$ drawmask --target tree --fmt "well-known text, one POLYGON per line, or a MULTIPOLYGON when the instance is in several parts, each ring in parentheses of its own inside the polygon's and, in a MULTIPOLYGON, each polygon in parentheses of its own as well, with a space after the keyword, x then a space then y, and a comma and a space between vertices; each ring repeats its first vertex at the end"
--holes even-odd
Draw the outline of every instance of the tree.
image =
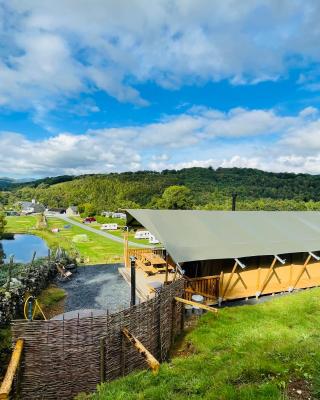
POLYGON ((0 240, 2 237, 5 229, 5 225, 7 224, 6 218, 5 220, 5 215, 4 213, 0 211, 0 240))
POLYGON ((168 209, 191 209, 193 206, 193 202, 190 189, 184 186, 173 185, 175 186, 170 186, 165 189, 163 193, 161 198, 157 200, 155 204, 157 208, 168 209))

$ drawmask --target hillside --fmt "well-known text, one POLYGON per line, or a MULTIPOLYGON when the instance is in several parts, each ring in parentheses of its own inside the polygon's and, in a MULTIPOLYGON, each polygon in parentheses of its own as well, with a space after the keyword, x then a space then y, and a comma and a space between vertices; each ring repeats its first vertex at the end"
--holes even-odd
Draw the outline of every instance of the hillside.
POLYGON ((69 176, 42 179, 25 184, 14 184, 10 189, 17 199, 27 200, 33 198, 49 206, 67 206, 71 204, 78 205, 88 203, 98 210, 109 209, 116 209, 120 207, 153 207, 156 199, 160 197, 166 188, 173 185, 183 185, 190 189, 190 207, 230 209, 230 197, 233 192, 238 193, 238 203, 240 208, 262 209, 266 206, 276 209, 305 209, 304 203, 309 202, 312 209, 319 208, 312 203, 320 200, 320 175, 278 173, 271 173, 253 169, 221 168, 215 170, 211 168, 190 168, 179 170, 165 170, 161 172, 146 171, 89 175, 75 177, 69 176))
POLYGON ((271 300, 266 303, 253 306, 232 307, 221 309, 217 317, 209 313, 200 319, 198 325, 187 333, 171 361, 162 365, 159 374, 155 377, 150 371, 137 372, 118 380, 100 385, 96 393, 88 396, 80 395, 76 399, 107 400, 169 399, 174 400, 190 399, 233 400, 241 399, 246 400, 312 399, 319 398, 320 389, 319 370, 320 355, 319 340, 320 307, 319 302, 320 289, 312 289, 271 300))

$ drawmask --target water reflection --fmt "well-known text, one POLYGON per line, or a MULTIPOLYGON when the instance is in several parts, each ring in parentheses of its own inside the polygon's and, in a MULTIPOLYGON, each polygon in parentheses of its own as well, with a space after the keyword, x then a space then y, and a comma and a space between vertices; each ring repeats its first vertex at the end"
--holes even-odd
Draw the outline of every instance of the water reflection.
POLYGON ((1 258, 1 250, 5 257, 4 262, 9 262, 10 255, 14 255, 14 261, 23 263, 30 262, 32 258, 34 251, 36 251, 36 257, 46 257, 48 253, 48 248, 44 240, 38 237, 33 235, 21 234, 15 234, 12 239, 5 238, 0 241, 0 260, 1 258))

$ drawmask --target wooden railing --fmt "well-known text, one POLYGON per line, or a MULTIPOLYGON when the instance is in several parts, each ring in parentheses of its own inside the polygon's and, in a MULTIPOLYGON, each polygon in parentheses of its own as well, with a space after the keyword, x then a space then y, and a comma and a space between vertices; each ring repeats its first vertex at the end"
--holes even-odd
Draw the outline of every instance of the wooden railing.
MULTIPOLYGON (((133 256, 137 258, 137 259, 141 259, 143 253, 144 254, 150 254, 152 253, 164 259, 165 259, 165 250, 162 248, 131 248, 133 249, 128 249, 128 258, 127 256, 128 260, 130 256, 133 256)), ((167 260, 168 264, 168 265, 173 266, 171 267, 175 268, 175 264, 170 257, 169 255, 167 260)), ((127 266, 129 267, 129 262, 127 262, 127 266)))
POLYGON ((152 253, 162 257, 164 257, 164 249, 160 248, 159 249, 145 248, 131 248, 133 249, 128 249, 129 256, 134 256, 138 258, 144 253, 152 253))
POLYGON ((0 388, 0 400, 7 400, 11 397, 14 378, 17 376, 22 356, 24 341, 23 339, 18 339, 15 345, 9 364, 3 381, 0 388))
POLYGON ((219 276, 205 276, 207 277, 193 278, 187 278, 185 282, 185 297, 187 300, 191 300, 193 294, 201 294, 204 298, 205 302, 213 302, 217 300, 219 296, 219 276))

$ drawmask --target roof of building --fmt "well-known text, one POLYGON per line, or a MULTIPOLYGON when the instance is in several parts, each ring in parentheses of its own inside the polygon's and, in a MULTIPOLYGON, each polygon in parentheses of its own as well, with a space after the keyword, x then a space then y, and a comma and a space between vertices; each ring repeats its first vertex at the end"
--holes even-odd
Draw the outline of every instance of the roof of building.
POLYGON ((163 210, 129 209, 128 213, 127 226, 136 226, 140 224, 150 231, 165 247, 175 262, 181 262, 214 259, 236 258, 256 256, 315 251, 320 250, 320 212, 235 211, 237 212, 225 211, 173 210, 163 210))
POLYGON ((32 208, 34 212, 42 212, 46 209, 45 208, 42 204, 30 202, 28 201, 22 201, 18 203, 21 205, 21 206, 23 210, 26 210, 32 208))

